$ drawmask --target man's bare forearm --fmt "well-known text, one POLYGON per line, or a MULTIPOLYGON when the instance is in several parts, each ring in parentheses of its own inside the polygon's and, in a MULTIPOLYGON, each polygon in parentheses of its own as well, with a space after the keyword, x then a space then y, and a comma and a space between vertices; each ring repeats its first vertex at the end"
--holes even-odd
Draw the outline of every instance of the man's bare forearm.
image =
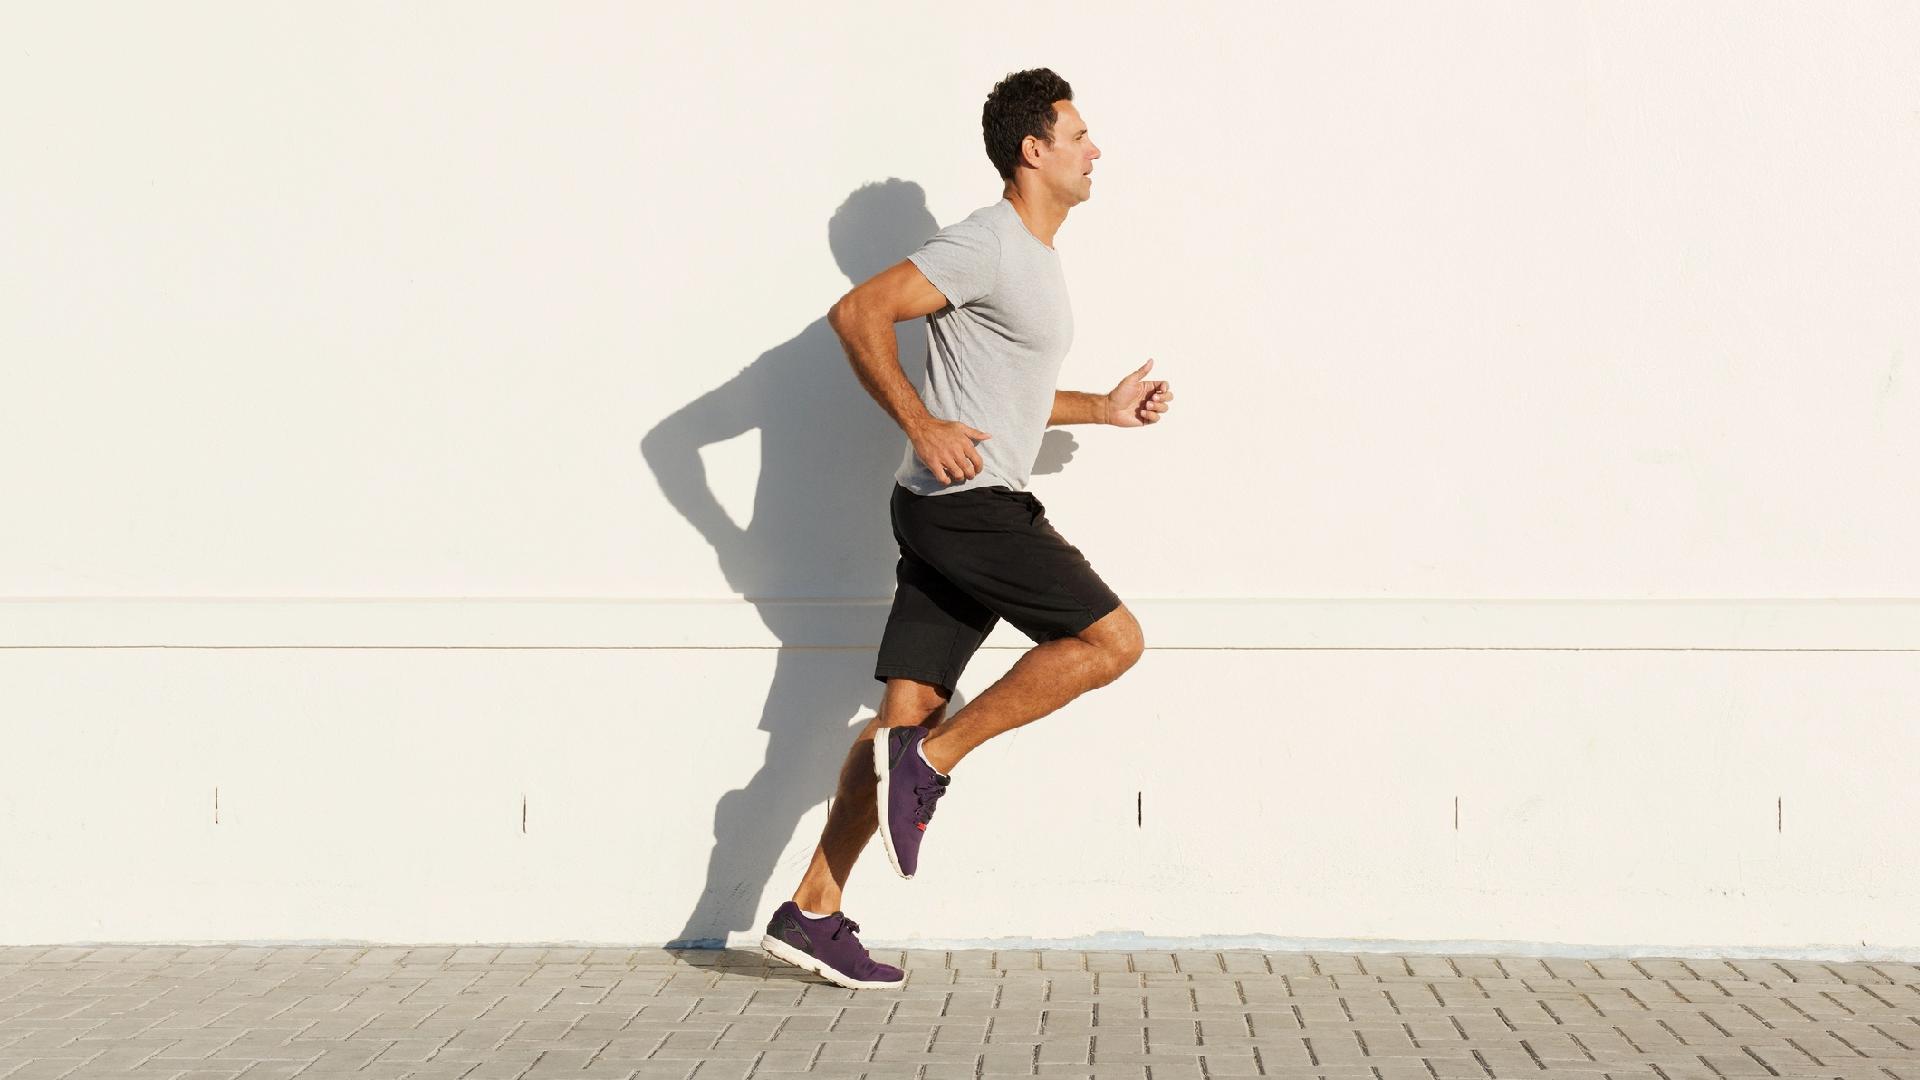
POLYGON ((904 430, 912 421, 930 419, 930 414, 900 366, 893 324, 883 316, 844 311, 837 306, 829 315, 829 323, 838 336, 859 382, 887 414, 904 430))
POLYGON ((1048 426, 1106 423, 1110 422, 1111 403, 1105 395, 1073 391, 1056 391, 1048 426))

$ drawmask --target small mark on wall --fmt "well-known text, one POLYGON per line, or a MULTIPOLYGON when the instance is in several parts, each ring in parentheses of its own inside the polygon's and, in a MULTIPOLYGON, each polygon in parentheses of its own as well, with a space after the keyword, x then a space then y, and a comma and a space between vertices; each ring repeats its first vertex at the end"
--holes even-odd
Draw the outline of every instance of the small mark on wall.
POLYGON ((1136 828, 1143 827, 1143 791, 1137 791, 1136 796, 1136 828))
POLYGON ((1453 829, 1458 832, 1459 824, 1459 796, 1453 797, 1453 829))
POLYGON ((527 799, 523 793, 522 802, 521 831, 524 835, 527 830, 527 799))
POLYGON ((1776 797, 1776 833, 1782 832, 1783 822, 1783 797, 1776 797))
POLYGON ((214 815, 213 820, 216 825, 220 823, 219 812, 219 796, 218 787, 214 787, 213 804, 214 815))

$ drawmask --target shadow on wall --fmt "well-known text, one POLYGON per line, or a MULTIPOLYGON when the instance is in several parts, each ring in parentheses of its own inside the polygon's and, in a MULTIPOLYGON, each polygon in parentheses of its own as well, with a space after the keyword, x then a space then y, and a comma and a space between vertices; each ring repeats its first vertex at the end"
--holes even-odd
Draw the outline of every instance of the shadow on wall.
MULTIPOLYGON (((762 901, 778 858, 804 813, 830 796, 862 712, 877 709, 881 687, 872 677, 874 656, 867 650, 794 650, 810 616, 805 608, 773 602, 783 598, 884 598, 892 595, 898 552, 887 516, 892 477, 906 450, 904 435, 861 388, 824 313, 835 297, 822 299, 822 317, 763 354, 731 380, 668 416, 642 439, 641 450, 668 502, 712 545, 730 588, 755 605, 762 620, 782 643, 758 726, 769 733, 764 761, 744 786, 721 795, 713 816, 714 841, 703 886, 674 945, 722 945, 729 932, 758 928, 772 908, 762 901), (754 429, 760 431, 759 477, 750 521, 744 528, 732 519, 712 491, 698 450, 754 429)), ((851 285, 860 283, 907 257, 937 230, 920 185, 892 178, 852 192, 828 222, 828 246, 851 285)), ((923 324, 916 320, 895 327, 904 369, 919 384, 926 355, 923 324)), ((1050 431, 1035 472, 1058 472, 1077 448, 1066 432, 1050 431)), ((877 643, 885 610, 876 607, 871 638, 877 643)), ((726 725, 728 716, 698 716, 689 722, 726 725)))

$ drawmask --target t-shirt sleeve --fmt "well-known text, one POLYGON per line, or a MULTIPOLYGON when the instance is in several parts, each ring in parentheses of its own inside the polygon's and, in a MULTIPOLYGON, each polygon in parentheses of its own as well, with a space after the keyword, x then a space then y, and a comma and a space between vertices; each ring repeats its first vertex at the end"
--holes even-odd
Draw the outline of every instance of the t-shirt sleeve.
POLYGON ((955 223, 940 231, 908 257, 955 308, 990 295, 996 282, 1000 257, 1000 240, 990 227, 973 218, 955 223))

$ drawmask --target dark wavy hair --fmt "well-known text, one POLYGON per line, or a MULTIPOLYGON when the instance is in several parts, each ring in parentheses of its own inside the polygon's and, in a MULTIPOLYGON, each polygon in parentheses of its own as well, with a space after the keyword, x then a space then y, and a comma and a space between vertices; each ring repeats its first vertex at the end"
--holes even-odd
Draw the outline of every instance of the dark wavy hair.
POLYGON ((1068 82, 1046 67, 1011 73, 994 86, 983 105, 982 124, 986 153, 1004 180, 1012 180, 1021 159, 1021 148, 1025 137, 1031 135, 1051 146, 1057 113, 1053 106, 1056 101, 1072 99, 1072 90, 1068 82))

